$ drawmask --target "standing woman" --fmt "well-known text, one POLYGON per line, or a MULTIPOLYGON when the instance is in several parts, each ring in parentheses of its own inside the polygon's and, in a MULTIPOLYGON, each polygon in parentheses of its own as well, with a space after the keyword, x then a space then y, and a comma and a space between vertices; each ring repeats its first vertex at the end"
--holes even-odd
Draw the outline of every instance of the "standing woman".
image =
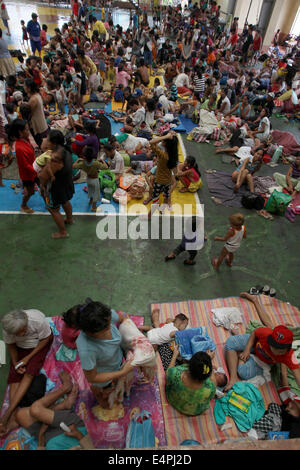
POLYGON ((30 78, 25 79, 25 85, 24 89, 29 99, 28 103, 30 107, 31 117, 30 123, 32 131, 33 136, 38 146, 40 147, 43 140, 48 134, 48 125, 46 121, 44 110, 43 100, 39 92, 38 85, 30 78))
POLYGON ((94 89, 94 84, 97 77, 97 67, 90 57, 86 55, 83 49, 79 48, 77 48, 78 61, 79 61, 83 69, 87 76, 88 80, 88 84, 89 92, 94 89))
POLYGON ((170 207, 171 197, 171 190, 173 179, 173 175, 172 170, 176 168, 178 161, 178 139, 175 131, 172 131, 161 137, 156 137, 150 141, 152 152, 157 156, 158 160, 157 167, 153 189, 152 198, 153 210, 152 207, 148 217, 150 217, 157 207, 161 193, 164 193, 164 200, 170 207))
POLYGON ((54 151, 61 147, 65 148, 63 159, 63 168, 55 173, 55 179, 49 191, 49 195, 46 199, 46 206, 53 218, 58 228, 58 232, 52 233, 52 238, 56 239, 69 237, 69 234, 67 233, 65 224, 71 225, 74 223, 72 215, 72 206, 70 202, 74 193, 74 186, 72 174, 73 167, 72 154, 71 149, 65 146, 65 141, 64 136, 60 130, 51 130, 48 136, 43 140, 41 148, 43 152, 49 150, 54 151), (66 215, 66 220, 60 212, 60 208, 61 204, 66 215))
POLYGON ((35 151, 29 140, 30 131, 27 123, 22 119, 15 119, 8 128, 8 138, 10 142, 15 141, 15 150, 17 162, 19 170, 19 174, 23 184, 24 190, 24 194, 20 210, 25 213, 29 214, 34 212, 34 210, 28 207, 27 202, 34 193, 34 187, 37 180, 37 174, 33 168, 33 164, 35 159, 35 151))
POLYGON ((184 39, 182 49, 182 53, 184 60, 185 61, 189 62, 191 58, 191 54, 194 48, 194 44, 193 37, 191 31, 188 31, 184 39))
POLYGON ((2 37, 2 31, 0 28, 0 73, 3 77, 7 77, 9 75, 15 75, 16 73, 16 68, 10 53, 8 49, 8 46, 6 42, 2 37))
POLYGON ((1 18, 4 25, 7 30, 7 35, 10 36, 11 36, 10 29, 9 30, 8 20, 10 19, 7 11, 6 6, 3 1, 2 3, 1 1, 1 8, 0 6, 1 12, 1 18))

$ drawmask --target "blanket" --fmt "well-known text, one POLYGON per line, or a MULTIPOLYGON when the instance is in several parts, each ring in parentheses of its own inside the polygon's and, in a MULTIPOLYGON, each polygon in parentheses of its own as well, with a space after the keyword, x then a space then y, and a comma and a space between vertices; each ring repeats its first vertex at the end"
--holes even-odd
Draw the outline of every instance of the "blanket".
POLYGON ((278 144, 283 146, 283 153, 288 156, 293 154, 294 156, 295 152, 300 152, 300 145, 293 134, 292 133, 287 131, 273 130, 272 135, 274 142, 278 144))
POLYGON ((231 173, 222 172, 217 170, 213 173, 207 173, 206 178, 209 190, 212 195, 216 198, 220 200, 223 205, 230 207, 235 207, 239 208, 243 207, 241 203, 241 199, 243 195, 249 192, 246 186, 242 186, 237 193, 233 191, 235 184, 232 180, 231 173))

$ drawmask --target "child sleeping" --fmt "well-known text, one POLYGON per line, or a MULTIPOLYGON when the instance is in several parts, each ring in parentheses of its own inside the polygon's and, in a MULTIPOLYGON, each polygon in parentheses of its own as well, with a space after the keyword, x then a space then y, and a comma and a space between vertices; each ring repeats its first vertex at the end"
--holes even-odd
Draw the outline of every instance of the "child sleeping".
POLYGON ((139 331, 147 332, 147 337, 150 341, 151 344, 156 346, 167 343, 174 339, 176 331, 180 331, 185 329, 188 324, 188 319, 185 315, 181 313, 176 315, 174 319, 168 319, 164 325, 159 324, 159 310, 155 309, 152 313, 152 321, 153 327, 149 326, 143 326, 139 327, 139 331))

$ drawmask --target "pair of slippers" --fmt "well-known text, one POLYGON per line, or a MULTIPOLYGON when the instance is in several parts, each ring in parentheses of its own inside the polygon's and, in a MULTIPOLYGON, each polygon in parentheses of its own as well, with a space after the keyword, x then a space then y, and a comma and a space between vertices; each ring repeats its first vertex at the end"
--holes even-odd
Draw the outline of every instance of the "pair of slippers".
MULTIPOLYGON (((197 262, 193 260, 189 261, 187 258, 183 263, 183 264, 188 265, 195 265, 196 263, 197 262)), ((171 260, 175 260, 176 258, 176 256, 166 256, 165 258, 165 262, 167 262, 171 260)))
POLYGON ((271 297, 275 297, 276 295, 276 290, 267 285, 263 286, 261 286, 251 287, 248 292, 249 293, 253 295, 257 295, 261 294, 270 296, 271 297))

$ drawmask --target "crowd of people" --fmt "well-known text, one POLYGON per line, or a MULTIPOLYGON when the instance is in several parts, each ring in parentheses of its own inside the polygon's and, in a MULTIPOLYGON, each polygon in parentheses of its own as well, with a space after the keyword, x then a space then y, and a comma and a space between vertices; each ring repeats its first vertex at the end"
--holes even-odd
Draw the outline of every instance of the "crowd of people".
MULTIPOLYGON (((232 174, 235 193, 243 184, 254 194, 253 175, 260 169, 267 154, 272 157, 278 147, 272 140, 270 119, 274 110, 274 101, 278 99, 286 116, 296 115, 299 109, 295 83, 299 53, 298 44, 285 54, 279 49, 277 36, 268 54, 262 54, 262 37, 257 27, 246 23, 240 32, 237 17, 229 24, 222 22, 220 6, 214 1, 201 0, 186 8, 153 6, 151 20, 146 11, 131 10, 128 29, 114 24, 112 10, 108 3, 71 0, 72 16, 51 38, 47 33, 47 25, 40 26, 37 13, 33 13, 30 21, 21 20, 20 33, 25 46, 31 49, 29 56, 17 53, 18 65, 14 61, 0 29, 0 79, 5 90, 0 109, 0 134, 9 151, 1 156, 0 181, 2 185, 1 170, 16 160, 19 172, 19 185, 23 190, 21 211, 31 215, 30 198, 38 190, 58 229, 53 238, 68 238, 67 226, 74 224, 71 201, 74 193, 74 181, 80 169, 86 176, 88 196, 92 211, 96 211, 102 197, 98 175, 101 170, 113 173, 117 188, 125 171, 145 170, 150 195, 143 202, 150 205, 149 218, 158 207, 161 193, 165 204, 171 208, 173 190, 183 193, 198 191, 203 184, 195 156, 188 155, 184 162, 178 162, 177 115, 184 113, 199 124, 203 110, 219 121, 221 131, 215 141, 216 153, 228 153, 237 165, 232 174), (119 103, 121 111, 111 113, 110 117, 124 126, 121 135, 105 134, 103 113, 91 114, 85 104, 92 101, 104 106, 111 101, 119 103), (129 160, 130 170, 125 170, 124 153, 129 160), (62 205, 66 217, 59 212, 62 205)), ((35 310, 10 312, 2 318, 3 335, 11 357, 9 377, 10 407, 0 419, 0 434, 4 435, 19 424, 28 429, 50 448, 50 443, 68 435, 70 447, 87 441, 87 429, 72 410, 78 391, 66 372, 61 374, 62 387, 24 408, 19 406, 41 368, 52 343, 53 334, 43 314, 35 310), (70 427, 69 431, 60 430, 61 421, 70 427), (64 402, 56 403, 65 394, 64 402)), ((293 361, 292 334, 283 324, 273 328, 257 300, 247 294, 243 294, 256 308, 264 326, 250 335, 234 335, 226 342, 225 351, 229 377, 214 368, 212 352, 196 353, 188 363, 178 363, 179 352, 177 346, 166 369, 166 392, 169 402, 183 414, 198 415, 207 409, 220 385, 226 393, 238 381, 262 374, 262 370, 253 359, 251 352, 267 365, 281 363, 284 386, 287 367, 291 369, 300 387, 299 365, 293 361)), ((128 360, 124 366, 120 332, 116 324, 124 321, 123 317, 101 303, 89 300, 83 305, 75 306, 64 314, 66 328, 64 341, 78 351, 84 374, 97 401, 105 409, 117 381, 135 369, 128 360)), ((243 214, 237 213, 230 217, 230 228, 224 237, 215 237, 215 241, 226 242, 219 256, 211 260, 215 270, 219 268, 224 259, 229 266, 246 233, 243 214)), ((152 328, 147 334, 153 346, 160 346, 174 338, 174 332, 187 328, 188 319, 184 315, 161 327, 154 311, 152 328)), ((300 190, 300 158, 296 154, 286 175, 278 175, 276 180, 295 198, 300 190)), ((292 398, 286 410, 295 418, 299 435, 300 398, 292 398)), ((187 237, 165 260, 169 261, 186 249, 187 237)), ((194 264, 196 252, 189 251, 188 264, 194 264)))

